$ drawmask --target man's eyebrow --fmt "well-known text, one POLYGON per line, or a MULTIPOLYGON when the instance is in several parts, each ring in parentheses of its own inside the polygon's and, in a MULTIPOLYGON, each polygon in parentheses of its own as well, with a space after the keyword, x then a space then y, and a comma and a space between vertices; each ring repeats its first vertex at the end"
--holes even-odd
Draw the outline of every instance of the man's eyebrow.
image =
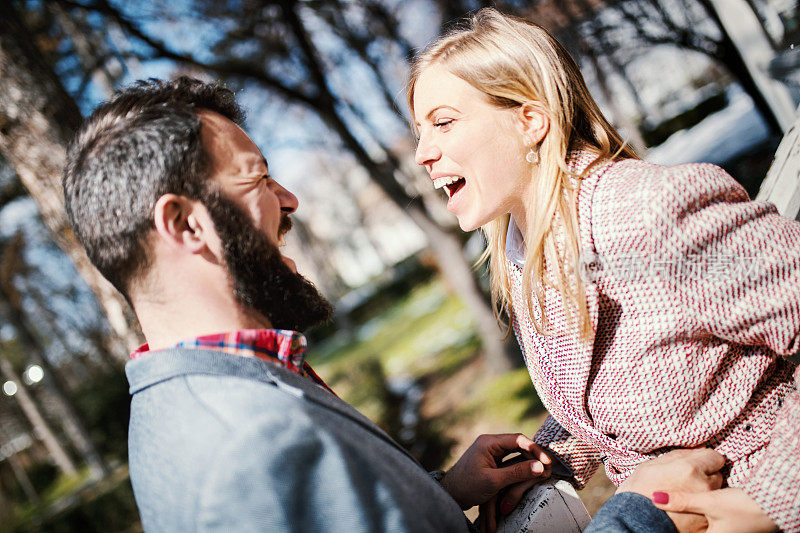
POLYGON ((262 155, 259 159, 254 158, 252 159, 248 158, 250 162, 246 168, 249 173, 258 174, 264 174, 269 175, 269 169, 267 161, 262 155), (258 166, 263 164, 263 168, 258 166))

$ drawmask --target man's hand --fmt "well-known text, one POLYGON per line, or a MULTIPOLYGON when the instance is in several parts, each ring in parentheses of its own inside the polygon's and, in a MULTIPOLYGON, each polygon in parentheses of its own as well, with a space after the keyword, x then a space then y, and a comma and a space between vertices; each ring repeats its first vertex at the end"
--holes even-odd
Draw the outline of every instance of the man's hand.
POLYGON ((777 527, 769 517, 765 515, 757 503, 750 498, 745 492, 737 488, 726 488, 724 489, 698 493, 681 491, 661 492, 652 495, 657 507, 671 513, 693 513, 704 516, 708 523, 708 533, 736 533, 741 532, 756 533, 777 531, 777 527), (665 500, 669 500, 665 503, 658 503, 665 500))
MULTIPOLYGON (((616 492, 635 492, 651 498, 654 492, 669 491, 680 491, 687 494, 696 493, 707 493, 722 486, 723 479, 719 471, 725 464, 725 457, 710 449, 679 449, 667 453, 638 466, 625 482, 620 485, 616 492)), ((686 514, 665 509, 680 532, 704 531, 708 524, 703 516, 696 514, 686 514)))
MULTIPOLYGON (((501 434, 499 435, 481 435, 475 441, 441 480, 441 484, 463 509, 468 509, 475 505, 483 504, 493 499, 501 489, 513 484, 530 482, 530 487, 536 482, 549 477, 552 461, 542 448, 522 434, 501 434), (521 453, 527 459, 509 466, 498 467, 504 456, 515 452, 521 453)), ((504 497, 503 504, 515 507, 522 495, 524 491, 510 491, 504 497)))

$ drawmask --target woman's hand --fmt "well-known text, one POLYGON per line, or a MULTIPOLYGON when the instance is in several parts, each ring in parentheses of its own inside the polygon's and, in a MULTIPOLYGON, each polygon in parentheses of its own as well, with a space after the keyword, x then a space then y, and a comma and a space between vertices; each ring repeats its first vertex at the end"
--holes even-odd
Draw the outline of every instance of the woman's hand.
POLYGON ((725 465, 725 457, 712 449, 704 448, 697 449, 676 449, 639 465, 634 471, 618 488, 616 493, 627 492, 635 492, 650 498, 655 491, 670 490, 689 492, 705 492, 718 489, 722 486, 723 477, 718 471, 725 465))
POLYGON ((691 513, 704 516, 708 523, 708 533, 764 533, 776 531, 777 527, 755 502, 743 490, 736 488, 725 488, 708 492, 689 492, 677 491, 656 493, 652 495, 656 506, 671 513, 691 513))
MULTIPOLYGON (((722 486, 723 479, 719 471, 725 465, 725 457, 710 449, 677 449, 641 464, 634 471, 619 487, 616 492, 635 492, 650 498, 654 492, 669 491, 680 491, 686 494, 701 493, 706 494, 722 486)), ((704 531, 708 525, 705 518, 698 514, 676 513, 664 508, 680 532, 697 531, 704 531)))

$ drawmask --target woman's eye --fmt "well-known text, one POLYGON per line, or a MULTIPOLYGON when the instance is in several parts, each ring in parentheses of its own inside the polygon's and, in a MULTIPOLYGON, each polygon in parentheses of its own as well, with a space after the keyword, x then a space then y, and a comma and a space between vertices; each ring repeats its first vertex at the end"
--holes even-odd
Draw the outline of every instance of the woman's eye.
POLYGON ((434 123, 434 127, 441 128, 448 126, 453 123, 453 119, 444 119, 438 121, 434 123))

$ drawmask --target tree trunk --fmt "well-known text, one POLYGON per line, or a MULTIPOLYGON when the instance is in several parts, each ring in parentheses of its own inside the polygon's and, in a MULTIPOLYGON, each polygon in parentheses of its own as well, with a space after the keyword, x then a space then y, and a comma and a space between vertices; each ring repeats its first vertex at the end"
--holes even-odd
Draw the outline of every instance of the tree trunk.
POLYGON ((99 479, 108 473, 108 469, 93 444, 87 430, 73 407, 74 401, 61 381, 56 370, 45 357, 40 343, 28 326, 24 318, 17 299, 9 296, 6 289, 0 279, 0 298, 5 304, 7 317, 16 334, 16 338, 25 353, 30 357, 31 361, 42 366, 45 376, 42 384, 48 389, 48 393, 55 398, 54 407, 58 412, 58 416, 65 434, 89 467, 93 479, 99 479))
POLYGON ((506 350, 500 328, 478 284, 474 273, 464 254, 460 241, 432 221, 428 215, 415 207, 410 207, 408 211, 409 216, 425 232, 430 244, 430 250, 435 256, 444 278, 461 298, 464 305, 470 312, 479 337, 481 340, 488 368, 491 372, 499 374, 510 370, 515 366, 522 364, 522 360, 512 361, 510 353, 506 350))
POLYGON ((597 54, 593 52, 591 45, 587 45, 584 50, 595 72, 598 83, 604 98, 609 106, 613 117, 618 126, 626 131, 628 135, 625 141, 632 146, 634 150, 640 157, 644 157, 647 151, 647 145, 642 136, 638 126, 631 121, 626 114, 617 104, 616 99, 609 86, 607 78, 598 58, 597 54))
MULTIPOLYGON (((605 71, 601 66, 600 55, 604 55, 617 70, 618 75, 625 80, 629 87, 632 85, 622 67, 613 57, 613 50, 602 31, 595 27, 594 22, 590 23, 590 41, 579 32, 579 16, 594 17, 591 6, 585 0, 576 4, 570 4, 561 7, 560 12, 570 23, 560 37, 563 42, 589 60, 595 73, 598 85, 612 115, 611 121, 616 123, 617 127, 625 130, 628 135, 626 141, 638 155, 643 156, 647 150, 647 145, 642 136, 639 128, 617 104, 617 99, 610 88, 605 71)), ((633 89, 635 103, 638 107, 642 103, 633 89)))
POLYGON ((425 209, 419 197, 411 198, 394 178, 394 166, 387 164, 378 164, 370 158, 337 116, 337 120, 326 120, 339 134, 345 144, 370 174, 371 179, 401 208, 424 233, 428 239, 430 251, 434 254, 442 274, 448 284, 461 298, 473 319, 487 359, 488 365, 492 372, 503 373, 514 366, 511 355, 506 351, 499 328, 492 311, 478 284, 469 262, 465 257, 460 240, 456 236, 439 226, 425 209))
POLYGON ((401 174, 399 163, 387 148, 383 150, 387 160, 380 163, 371 157, 362 145, 353 135, 337 110, 336 99, 328 85, 319 52, 296 11, 298 3, 292 0, 281 5, 285 20, 297 39, 307 59, 311 79, 316 82, 319 94, 315 102, 315 107, 321 118, 330 128, 338 134, 345 146, 368 172, 371 178, 387 195, 394 202, 410 216, 429 238, 431 249, 438 261, 442 272, 453 289, 457 290, 467 308, 474 318, 490 369, 494 372, 502 372, 512 367, 495 322, 495 330, 491 332, 486 319, 493 314, 481 291, 461 248, 460 240, 436 224, 418 197, 411 197, 397 180, 397 174, 401 174))
MULTIPOLYGON (((29 501, 34 504, 38 504, 40 500, 28 476, 17 455, 18 451, 12 449, 6 457, 19 484, 29 501)), ((12 442, 0 424, 0 438, 7 446, 12 442)))
POLYGON ((32 425, 36 434, 42 441, 57 467, 66 475, 75 475, 77 470, 74 464, 43 417, 32 397, 28 393, 24 384, 19 378, 10 363, 4 358, 0 357, 0 374, 8 381, 14 382, 17 387, 15 397, 22 410, 32 425))
POLYGON ((69 226, 64 209, 60 178, 65 161, 66 146, 81 120, 81 115, 76 105, 32 42, 18 15, 9 2, 0 2, 0 122, 0 150, 38 205, 44 223, 52 232, 57 243, 71 259, 96 296, 106 315, 117 341, 110 351, 122 361, 126 360, 125 351, 136 347, 141 338, 126 317, 126 305, 122 297, 92 266, 69 226))
POLYGON ((297 217, 293 217, 293 232, 296 232, 296 237, 305 256, 309 258, 316 270, 322 288, 324 293, 331 297, 339 297, 345 293, 347 289, 347 285, 333 266, 329 255, 331 250, 330 246, 325 242, 315 236, 301 219, 297 217))
POLYGON ((22 307, 22 298, 13 281, 16 275, 25 273, 26 269, 22 256, 23 240, 20 233, 0 250, 0 308, 4 311, 10 325, 14 328, 16 339, 31 361, 41 366, 45 374, 43 385, 55 399, 54 406, 66 435, 89 467, 93 479, 100 479, 108 473, 108 469, 91 441, 87 430, 73 407, 75 402, 68 389, 63 383, 57 371, 49 362, 44 353, 44 349, 38 337, 31 328, 22 307))

